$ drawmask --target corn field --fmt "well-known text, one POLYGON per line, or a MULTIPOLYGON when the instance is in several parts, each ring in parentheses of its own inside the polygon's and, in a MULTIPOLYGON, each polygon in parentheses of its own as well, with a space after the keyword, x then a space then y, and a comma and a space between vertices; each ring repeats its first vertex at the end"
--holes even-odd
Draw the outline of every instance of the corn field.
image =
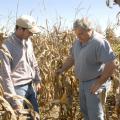
MULTIPOLYGON (((80 111, 79 104, 79 86, 79 81, 75 79, 73 69, 71 69, 58 78, 55 77, 55 70, 61 66, 64 60, 69 53, 68 54, 69 49, 73 42, 75 38, 75 36, 72 31, 65 31, 60 32, 60 30, 56 27, 54 27, 53 32, 49 32, 49 31, 44 35, 40 35, 36 36, 33 40, 35 51, 36 57, 38 58, 38 62, 40 67, 41 73, 43 80, 44 88, 43 86, 43 91, 39 96, 38 100, 39 100, 41 114, 41 118, 43 119, 60 120, 82 120, 82 114, 78 111, 80 111)), ((118 113, 118 108, 117 110, 115 106, 116 100, 116 91, 118 87, 119 79, 119 72, 117 71, 118 72, 113 75, 113 83, 110 91, 107 96, 106 103, 104 104, 105 108, 106 120, 119 120, 118 116, 120 113, 118 113)), ((110 42, 114 50, 119 57, 119 50, 120 46, 118 40, 114 41, 114 38, 111 42, 111 36, 109 36, 111 31, 108 28, 108 31, 106 31, 106 36, 110 42)), ((113 38, 115 34, 112 34, 113 38)), ((118 56, 118 60, 119 62, 119 58, 118 56)), ((119 67, 119 65, 117 62, 116 65, 117 63, 119 67)))
MULTIPOLYGON (((55 73, 56 69, 60 67, 67 56, 70 48, 72 44, 75 39, 75 34, 71 31, 62 31, 57 27, 53 27, 53 30, 44 32, 32 37, 33 44, 35 53, 37 59, 41 74, 43 87, 41 92, 38 96, 38 101, 40 108, 40 116, 41 120, 82 120, 83 116, 80 112, 79 101, 79 81, 75 79, 74 74, 73 68, 72 68, 67 72, 58 77, 55 76, 55 73)), ((105 104, 104 103, 105 120, 120 120, 119 116, 120 114, 120 106, 116 106, 116 95, 118 98, 117 92, 119 81, 119 59, 120 43, 118 40, 114 41, 114 35, 108 30, 106 33, 106 35, 118 57, 117 58, 118 69, 117 70, 112 77, 113 80, 111 89, 107 96, 105 104)), ((37 116, 33 110, 30 103, 27 101, 30 107, 27 111, 23 111, 16 114, 16 111, 14 111, 7 101, 6 101, 3 96, 4 92, 1 85, 0 94, 0 119, 3 120, 23 120, 27 118, 24 116, 32 116, 33 120, 37 120, 37 116)), ((1 44, 3 39, 3 35, 2 33, 0 37, 1 42, 1 44)))

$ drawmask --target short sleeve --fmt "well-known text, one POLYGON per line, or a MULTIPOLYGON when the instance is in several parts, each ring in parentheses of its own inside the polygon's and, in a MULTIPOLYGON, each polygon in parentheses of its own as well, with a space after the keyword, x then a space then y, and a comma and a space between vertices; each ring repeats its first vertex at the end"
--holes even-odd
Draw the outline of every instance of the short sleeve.
POLYGON ((115 59, 116 56, 115 55, 108 41, 106 40, 102 40, 104 41, 101 41, 98 47, 96 53, 97 51, 97 60, 102 63, 106 63, 115 59))

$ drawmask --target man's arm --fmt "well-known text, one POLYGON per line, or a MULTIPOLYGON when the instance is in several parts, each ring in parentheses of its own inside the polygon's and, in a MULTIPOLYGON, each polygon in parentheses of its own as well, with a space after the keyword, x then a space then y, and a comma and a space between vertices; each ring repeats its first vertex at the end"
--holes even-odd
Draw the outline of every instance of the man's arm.
POLYGON ((42 79, 40 75, 40 72, 38 64, 35 56, 34 51, 32 51, 32 60, 33 66, 31 66, 35 68, 32 68, 36 71, 34 71, 35 73, 34 84, 35 82, 37 92, 40 92, 42 88, 42 79))
POLYGON ((103 72, 101 76, 100 75, 100 79, 99 77, 98 80, 92 85, 90 90, 92 94, 96 94, 94 93, 100 88, 102 84, 106 82, 111 75, 112 75, 113 71, 115 68, 116 67, 115 64, 114 59, 113 61, 107 62, 105 65, 104 71, 103 72))
MULTIPOLYGON (((1 50, 0 51, 0 62, 1 60, 0 69, 0 74, 2 78, 1 84, 2 84, 4 91, 6 93, 13 95, 13 96, 16 95, 16 94, 12 80, 11 75, 11 68, 10 61, 11 61, 10 57, 1 50)), ((5 94, 5 98, 9 101, 14 109, 18 109, 22 107, 19 101, 20 100, 16 100, 10 97, 6 94, 5 94)))
POLYGON ((41 83, 42 81, 42 77, 41 79, 39 67, 36 60, 35 55, 34 57, 34 62, 33 60, 34 64, 35 74, 34 82, 37 83, 41 83))
POLYGON ((69 55, 63 64, 61 68, 58 68, 57 72, 56 70, 56 75, 63 74, 61 73, 65 72, 73 66, 74 62, 73 58, 71 58, 73 57, 69 55))
POLYGON ((1 51, 0 52, 0 59, 1 63, 0 70, 0 74, 3 80, 2 83, 4 84, 2 84, 4 88, 5 92, 7 92, 11 94, 15 94, 14 95, 16 94, 12 80, 11 75, 11 69, 10 60, 8 56, 6 55, 1 51))

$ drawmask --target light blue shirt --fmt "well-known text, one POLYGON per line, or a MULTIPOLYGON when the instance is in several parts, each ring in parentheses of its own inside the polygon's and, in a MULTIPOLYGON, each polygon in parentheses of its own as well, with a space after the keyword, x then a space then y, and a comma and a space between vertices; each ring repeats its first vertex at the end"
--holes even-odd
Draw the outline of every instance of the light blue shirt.
POLYGON ((94 32, 93 36, 92 37, 89 41, 84 44, 81 44, 79 39, 76 40, 73 45, 71 49, 71 54, 73 58, 75 67, 75 74, 78 79, 82 81, 85 81, 93 79, 101 75, 104 68, 104 64, 115 59, 115 55, 112 50, 109 43, 103 36, 98 33, 94 32))

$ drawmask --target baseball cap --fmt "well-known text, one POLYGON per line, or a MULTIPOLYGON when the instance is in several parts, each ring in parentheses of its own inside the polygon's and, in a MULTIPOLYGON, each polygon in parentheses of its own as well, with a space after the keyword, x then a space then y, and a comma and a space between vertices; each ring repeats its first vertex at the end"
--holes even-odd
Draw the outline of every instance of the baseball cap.
POLYGON ((18 18, 17 17, 16 24, 17 25, 24 28, 28 29, 30 32, 35 33, 36 33, 40 32, 40 30, 36 23, 35 19, 31 16, 27 15, 24 15, 22 16, 18 18))
POLYGON ((88 30, 93 28, 92 22, 86 17, 81 18, 83 19, 76 19, 74 23, 73 24, 73 29, 80 28, 85 29, 83 30, 88 30))

